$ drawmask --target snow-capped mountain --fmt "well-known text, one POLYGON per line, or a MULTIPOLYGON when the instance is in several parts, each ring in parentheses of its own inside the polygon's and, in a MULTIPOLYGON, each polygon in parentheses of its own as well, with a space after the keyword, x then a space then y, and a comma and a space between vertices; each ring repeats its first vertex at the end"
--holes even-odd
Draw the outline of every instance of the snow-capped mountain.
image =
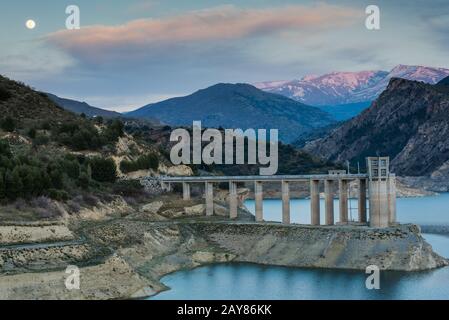
POLYGON ((409 80, 413 80, 420 81, 431 84, 435 84, 449 75, 449 69, 418 66, 413 66, 399 65, 389 72, 383 71, 339 72, 335 72, 319 76, 313 75, 305 76, 301 80, 285 81, 274 81, 257 83, 255 86, 262 90, 283 95, 309 105, 320 106, 327 106, 358 103, 375 100, 386 88, 391 78, 403 78, 409 80))

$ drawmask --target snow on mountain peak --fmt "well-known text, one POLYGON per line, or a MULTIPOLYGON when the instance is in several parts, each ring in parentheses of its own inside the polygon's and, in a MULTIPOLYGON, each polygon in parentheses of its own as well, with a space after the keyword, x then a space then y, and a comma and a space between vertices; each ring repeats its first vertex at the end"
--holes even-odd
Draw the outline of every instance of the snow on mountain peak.
POLYGON ((256 84, 258 88, 269 92, 281 94, 309 105, 319 106, 345 104, 369 101, 375 100, 387 86, 391 78, 395 77, 435 84, 449 75, 449 69, 418 66, 398 65, 389 72, 383 71, 339 72, 334 72, 320 76, 314 75, 305 75, 301 80, 283 81, 275 81, 256 84))

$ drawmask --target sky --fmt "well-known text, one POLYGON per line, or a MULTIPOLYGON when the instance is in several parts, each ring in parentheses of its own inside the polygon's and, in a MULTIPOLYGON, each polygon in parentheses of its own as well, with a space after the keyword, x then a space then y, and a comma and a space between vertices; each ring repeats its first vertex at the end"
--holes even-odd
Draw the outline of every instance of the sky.
POLYGON ((110 110, 127 111, 171 97, 186 95, 219 82, 240 83, 253 83, 261 81, 299 79, 306 75, 342 71, 389 70, 399 64, 420 65, 449 68, 448 50, 449 40, 449 0, 392 0, 380 1, 348 0, 332 1, 254 0, 223 1, 217 0, 39 0, 0 1, 0 74, 26 83, 39 90, 86 102, 92 105, 110 110), (372 3, 380 8, 380 30, 368 30, 365 26, 366 15, 365 8, 372 3), (77 5, 80 10, 80 30, 66 30, 66 7, 70 5, 77 5), (30 18, 37 23, 34 29, 27 29, 25 24, 30 18))

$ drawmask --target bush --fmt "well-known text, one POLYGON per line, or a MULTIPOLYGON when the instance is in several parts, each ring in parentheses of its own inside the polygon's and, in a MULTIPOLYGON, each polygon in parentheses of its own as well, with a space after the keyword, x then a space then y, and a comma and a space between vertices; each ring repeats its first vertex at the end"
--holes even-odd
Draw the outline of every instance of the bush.
POLYGON ((7 132, 12 132, 14 131, 16 127, 16 123, 14 119, 10 117, 6 117, 6 118, 2 120, 0 124, 2 129, 7 132))
POLYGON ((27 135, 28 133, 28 135, 31 139, 35 139, 36 137, 37 132, 35 128, 31 128, 30 130, 29 128, 27 135))
POLYGON ((120 169, 123 173, 127 173, 136 171, 141 170, 146 170, 150 169, 157 170, 159 166, 159 160, 157 155, 155 154, 146 154, 148 155, 141 156, 135 161, 129 161, 123 160, 120 164, 120 169))
POLYGON ((11 95, 9 91, 4 88, 0 87, 0 101, 5 101, 11 98, 11 95))
POLYGON ((116 181, 117 177, 117 172, 116 165, 113 159, 107 158, 109 159, 105 159, 97 157, 90 160, 89 163, 91 168, 92 174, 92 179, 93 179, 99 182, 110 182, 112 183, 116 181))
POLYGON ((107 143, 114 143, 118 141, 119 137, 122 137, 124 134, 124 125, 121 120, 115 119, 110 122, 106 128, 103 133, 103 136, 107 143))
POLYGON ((0 141, 0 155, 3 156, 10 158, 12 155, 10 149, 9 143, 7 141, 1 140, 0 141))
POLYGON ((65 201, 69 199, 69 196, 67 192, 63 190, 51 189, 49 189, 47 193, 50 198, 54 200, 61 201, 65 201))
POLYGON ((37 134, 35 138, 33 140, 33 144, 36 146, 45 145, 49 143, 49 137, 43 134, 37 134))
POLYGON ((113 193, 116 194, 126 197, 138 196, 143 194, 144 192, 144 188, 140 183, 139 181, 135 180, 131 180, 127 181, 120 181, 114 184, 113 189, 113 193))

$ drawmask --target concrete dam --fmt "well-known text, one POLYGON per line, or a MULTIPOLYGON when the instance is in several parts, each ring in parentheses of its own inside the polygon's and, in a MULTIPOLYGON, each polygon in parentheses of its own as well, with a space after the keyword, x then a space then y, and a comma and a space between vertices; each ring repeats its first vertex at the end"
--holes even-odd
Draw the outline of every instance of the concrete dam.
POLYGON ((396 225, 396 176, 389 171, 389 157, 368 157, 367 162, 368 173, 364 174, 351 174, 343 170, 331 170, 328 174, 314 175, 247 176, 211 176, 189 177, 165 177, 160 179, 164 190, 171 190, 173 184, 178 183, 182 184, 184 200, 190 200, 191 196, 190 188, 191 184, 200 183, 205 184, 206 216, 214 216, 214 184, 225 182, 229 184, 229 211, 230 219, 236 219, 238 210, 237 183, 243 182, 248 183, 254 183, 255 203, 255 212, 256 222, 264 222, 263 198, 264 200, 263 186, 264 182, 279 183, 282 191, 282 224, 289 225, 291 221, 290 198, 290 183, 308 183, 310 188, 311 226, 318 226, 323 225, 330 226, 335 225, 334 208, 334 194, 338 189, 339 207, 339 225, 349 224, 348 214, 349 184, 353 181, 357 181, 358 215, 358 225, 376 228, 385 228, 396 225), (325 221, 320 221, 320 187, 324 183, 325 205, 325 221))

